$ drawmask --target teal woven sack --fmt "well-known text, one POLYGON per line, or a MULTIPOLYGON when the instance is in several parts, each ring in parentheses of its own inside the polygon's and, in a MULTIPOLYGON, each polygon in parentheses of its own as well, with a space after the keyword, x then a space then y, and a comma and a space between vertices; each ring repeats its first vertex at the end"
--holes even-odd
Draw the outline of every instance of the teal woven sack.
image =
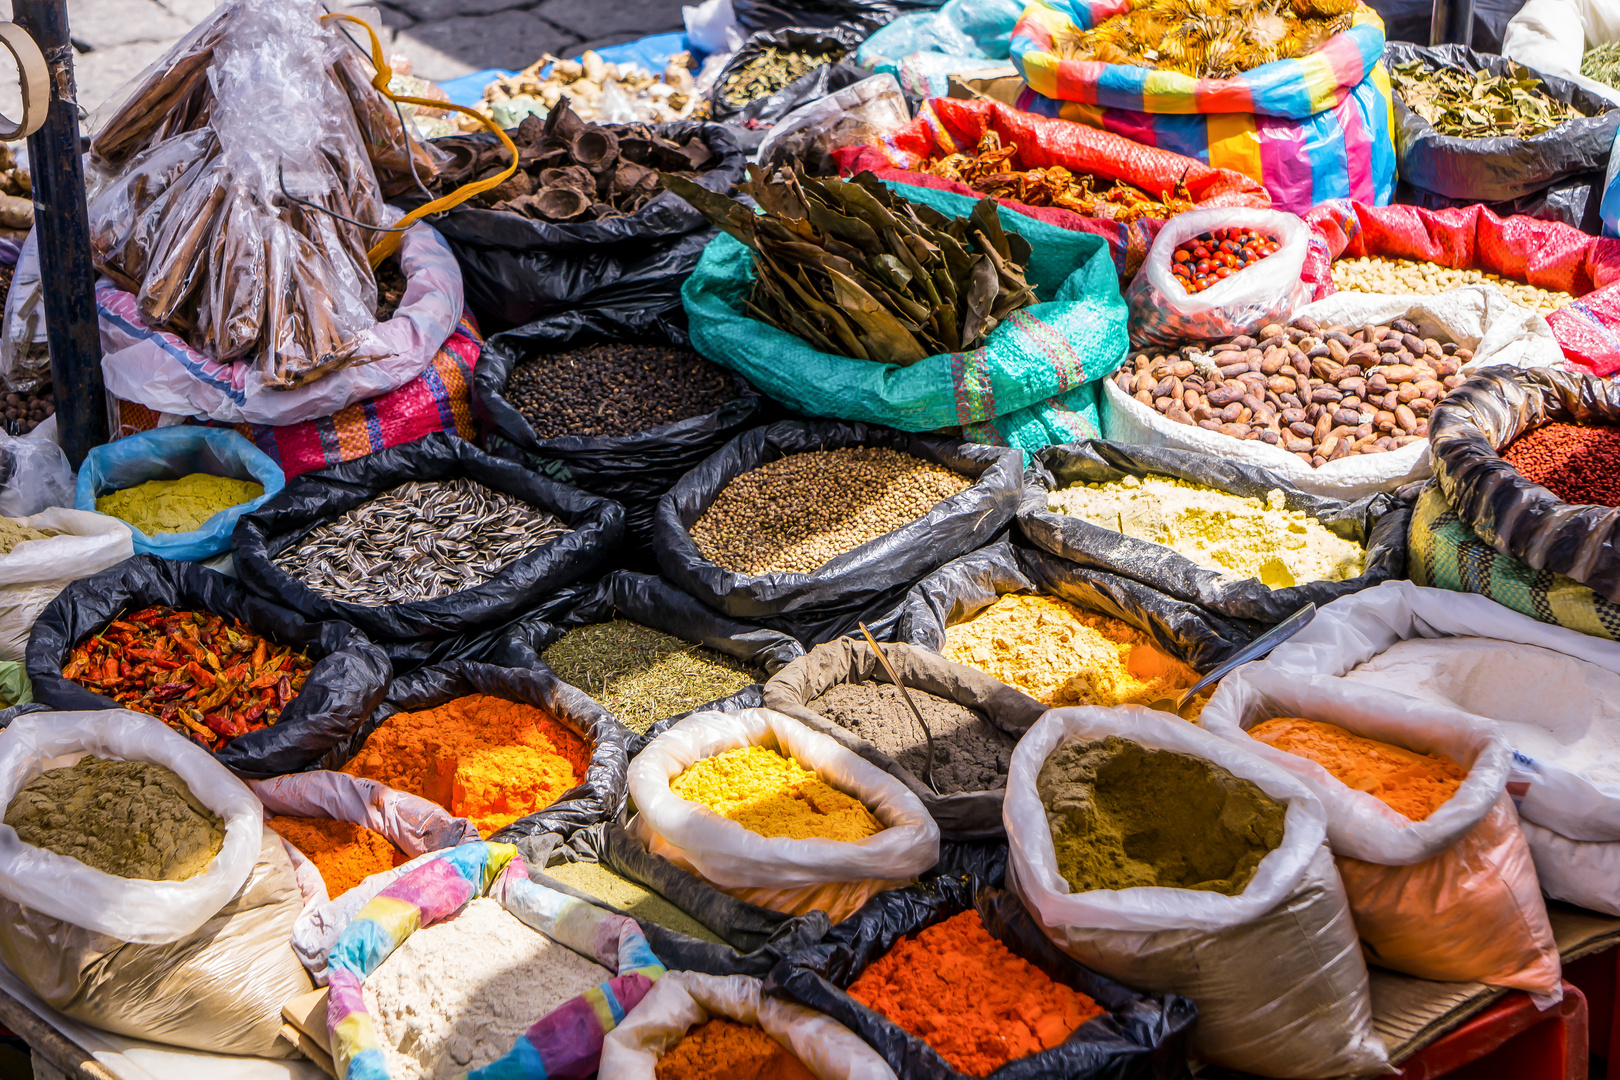
MULTIPOLYGON (((1101 379, 1118 368, 1128 348, 1127 311, 1106 242, 1100 237, 1049 225, 1001 208, 1002 227, 1025 236, 1034 250, 1025 273, 1040 302, 1013 314, 993 330, 980 350, 931 356, 909 366, 871 362, 818 351, 799 338, 749 316, 746 305, 753 285, 752 252, 724 233, 708 244, 682 292, 693 344, 704 356, 745 376, 757 389, 809 416, 861 421, 918 433, 960 426, 969 441, 1027 449, 1099 436, 1098 392, 1101 379)), ((952 216, 968 216, 976 202, 969 196, 891 182, 896 193, 952 216)))

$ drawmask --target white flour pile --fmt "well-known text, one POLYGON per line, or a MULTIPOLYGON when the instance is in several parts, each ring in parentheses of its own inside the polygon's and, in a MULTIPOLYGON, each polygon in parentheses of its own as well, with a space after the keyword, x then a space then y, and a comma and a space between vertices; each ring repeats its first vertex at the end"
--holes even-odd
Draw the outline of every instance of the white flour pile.
POLYGON ((523 924, 494 900, 478 897, 455 918, 413 933, 364 983, 365 1004, 373 1019, 392 1080, 450 1080, 463 1072, 495 1062, 540 1017, 562 1003, 611 977, 612 973, 523 924))
POLYGON ((1418 698, 1452 706, 1501 722, 1513 748, 1542 762, 1554 764, 1600 783, 1620 782, 1620 675, 1588 662, 1535 646, 1473 637, 1404 640, 1346 674, 1347 679, 1368 682, 1418 698))

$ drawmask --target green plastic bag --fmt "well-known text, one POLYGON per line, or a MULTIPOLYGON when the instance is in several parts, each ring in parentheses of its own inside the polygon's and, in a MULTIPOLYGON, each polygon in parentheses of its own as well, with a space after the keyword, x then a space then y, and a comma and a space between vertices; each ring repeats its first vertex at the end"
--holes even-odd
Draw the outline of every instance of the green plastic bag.
MULTIPOLYGON (((723 232, 709 243, 682 291, 693 345, 706 357, 745 376, 757 389, 807 415, 875 423, 914 433, 960 426, 969 441, 1027 449, 1099 436, 1099 381, 1118 368, 1128 349, 1127 312, 1106 242, 1099 236, 1067 230, 1000 208, 1002 227, 1025 236, 1034 251, 1025 273, 1040 302, 1013 314, 993 331, 979 350, 931 356, 904 368, 820 352, 797 337, 749 316, 745 307, 753 283, 752 252, 723 232)), ((976 201, 964 195, 890 182, 896 193, 952 216, 968 216, 976 201)))

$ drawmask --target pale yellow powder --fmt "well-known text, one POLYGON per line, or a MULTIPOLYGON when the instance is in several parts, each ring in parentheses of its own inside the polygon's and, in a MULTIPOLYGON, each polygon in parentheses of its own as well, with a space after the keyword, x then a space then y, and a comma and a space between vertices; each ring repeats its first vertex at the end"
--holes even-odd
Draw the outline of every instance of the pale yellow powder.
POLYGON ((1340 537, 1303 511, 1287 511, 1282 490, 1271 490, 1265 499, 1245 497, 1171 478, 1126 476, 1122 481, 1091 485, 1081 484, 1050 494, 1049 505, 1053 511, 1173 549, 1196 564, 1215 571, 1232 582, 1256 578, 1273 590, 1316 581, 1343 581, 1362 573, 1366 553, 1360 544, 1340 537))

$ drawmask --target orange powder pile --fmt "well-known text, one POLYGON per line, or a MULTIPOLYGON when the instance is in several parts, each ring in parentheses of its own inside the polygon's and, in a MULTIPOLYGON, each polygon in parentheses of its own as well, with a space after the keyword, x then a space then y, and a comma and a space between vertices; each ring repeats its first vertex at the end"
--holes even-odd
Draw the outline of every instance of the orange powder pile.
POLYGON ((863 972, 847 991, 855 999, 927 1043, 957 1071, 982 1078, 1008 1061, 1059 1045, 1082 1024, 1104 1011, 1091 998, 1053 980, 1038 968, 1020 958, 988 933, 977 911, 968 910, 901 941, 863 972))
POLYGON ((1466 773, 1453 762, 1437 755, 1416 752, 1356 735, 1337 725, 1302 718, 1280 717, 1259 724, 1247 732, 1252 738, 1315 762, 1347 786, 1372 795, 1413 821, 1423 821, 1455 794, 1466 773))
POLYGON ((331 819, 282 816, 271 816, 268 821, 269 826, 310 860, 320 872, 325 883, 329 898, 335 899, 362 882, 366 877, 392 868, 408 861, 408 857, 383 836, 363 826, 331 819))
POLYGON ((695 1027, 659 1060, 655 1068, 656 1080, 815 1080, 813 1074, 795 1057, 762 1029, 723 1018, 715 1018, 695 1027))
POLYGON ((389 717, 368 738, 359 753, 342 768, 344 772, 376 780, 394 788, 424 797, 471 821, 485 837, 521 817, 545 808, 584 778, 591 750, 582 738, 537 707, 476 693, 431 709, 389 717))

